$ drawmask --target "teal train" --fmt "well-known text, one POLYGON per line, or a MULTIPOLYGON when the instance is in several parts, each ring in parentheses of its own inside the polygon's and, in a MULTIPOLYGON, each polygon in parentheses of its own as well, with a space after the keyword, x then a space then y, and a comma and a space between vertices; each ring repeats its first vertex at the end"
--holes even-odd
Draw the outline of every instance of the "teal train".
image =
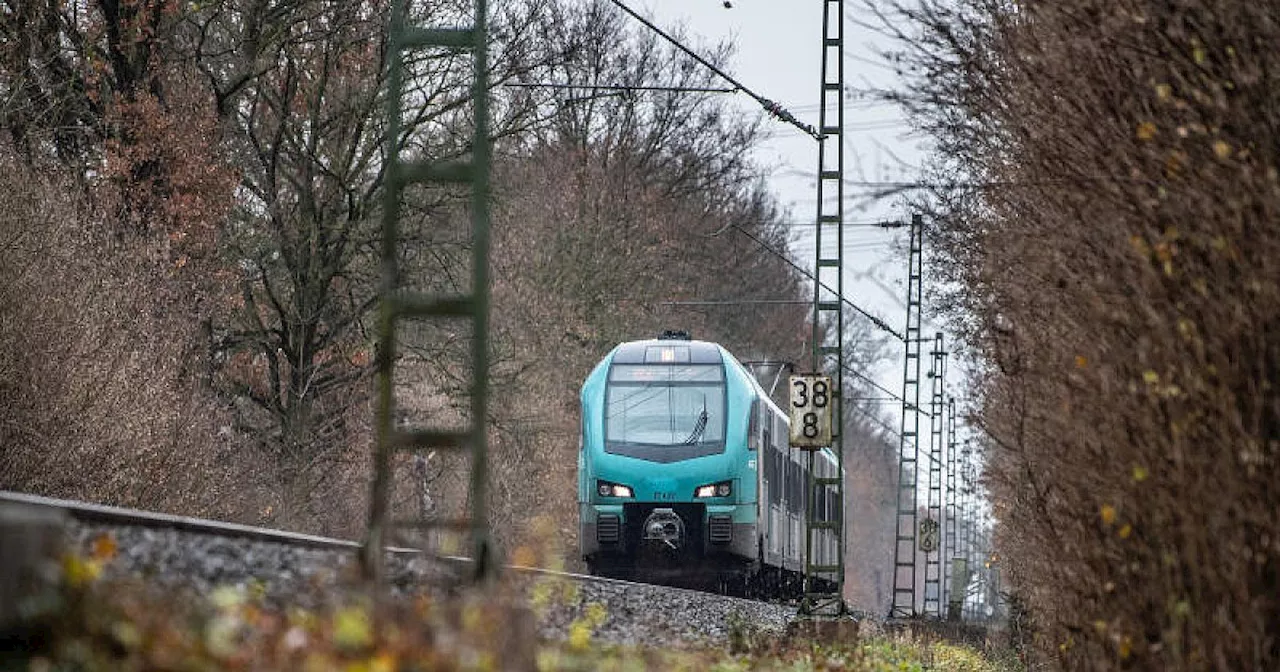
MULTIPOLYGON (((735 356, 716 343, 691 340, 682 332, 667 332, 657 339, 621 343, 599 362, 584 382, 581 392, 581 446, 578 460, 579 542, 582 556, 592 574, 683 584, 766 596, 793 596, 800 591, 804 560, 809 453, 788 448, 788 419, 735 356)), ((833 565, 837 563, 834 531, 825 528, 814 532, 814 564, 833 565)), ((813 455, 818 477, 832 477, 838 472, 834 456, 825 449, 813 455)), ((839 521, 834 495, 815 500, 819 520, 839 521)), ((831 582, 821 580, 814 588, 830 589, 831 582)))

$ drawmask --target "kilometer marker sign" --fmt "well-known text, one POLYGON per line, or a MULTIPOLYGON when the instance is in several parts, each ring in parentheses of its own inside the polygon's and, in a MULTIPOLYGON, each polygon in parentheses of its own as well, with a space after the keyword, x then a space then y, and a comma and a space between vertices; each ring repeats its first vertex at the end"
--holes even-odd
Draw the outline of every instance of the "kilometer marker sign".
POLYGON ((790 420, 790 431, 789 442, 791 447, 809 450, 815 450, 832 444, 832 411, 835 393, 829 376, 821 375, 794 375, 789 378, 790 392, 789 414, 790 420))

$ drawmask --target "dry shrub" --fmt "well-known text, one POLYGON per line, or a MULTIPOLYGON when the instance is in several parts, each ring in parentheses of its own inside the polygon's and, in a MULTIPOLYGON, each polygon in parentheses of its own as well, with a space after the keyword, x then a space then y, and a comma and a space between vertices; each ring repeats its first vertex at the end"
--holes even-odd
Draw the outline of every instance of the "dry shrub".
POLYGON ((1277 171, 1280 118, 1280 21, 1276 5, 1199 0, 1153 3, 1126 0, 1008 3, 976 1, 911 10, 924 29, 907 59, 924 71, 908 99, 920 122, 940 138, 940 177, 955 187, 935 194, 942 276, 958 285, 959 324, 982 362, 974 386, 984 403, 975 420, 991 437, 987 478, 995 499, 1001 555, 1037 626, 1042 653, 1067 669, 1275 669, 1280 663, 1280 541, 1277 455, 1280 437, 1280 344, 1275 306, 1280 298, 1280 176, 1277 171))
POLYGON ((100 204, 114 213, 114 226, 140 231, 162 232, 184 252, 191 249, 210 251, 230 207, 239 176, 225 159, 226 149, 221 145, 219 123, 208 97, 175 77, 163 102, 152 94, 141 93, 130 96, 117 96, 108 109, 107 122, 117 129, 119 136, 105 142, 102 178, 97 189, 100 204))
POLYGON ((7 189, 0 207, 0 274, 0 382, 0 447, 0 488, 175 512, 252 520, 253 494, 232 486, 249 473, 248 465, 237 463, 227 415, 201 382, 208 344, 202 325, 216 283, 192 265, 170 263, 163 240, 122 237, 106 230, 73 181, 54 169, 40 173, 5 161, 0 167, 7 189))

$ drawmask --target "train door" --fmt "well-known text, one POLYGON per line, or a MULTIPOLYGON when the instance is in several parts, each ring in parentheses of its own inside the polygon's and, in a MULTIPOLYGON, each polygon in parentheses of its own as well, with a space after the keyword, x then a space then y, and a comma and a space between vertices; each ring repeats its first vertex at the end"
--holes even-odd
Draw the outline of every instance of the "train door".
POLYGON ((767 548, 771 556, 771 564, 782 566, 786 548, 785 541, 786 530, 784 513, 785 497, 784 465, 778 444, 781 436, 776 430, 775 418, 771 410, 766 410, 765 425, 771 429, 768 439, 765 443, 769 469, 770 493, 768 505, 769 535, 767 548))

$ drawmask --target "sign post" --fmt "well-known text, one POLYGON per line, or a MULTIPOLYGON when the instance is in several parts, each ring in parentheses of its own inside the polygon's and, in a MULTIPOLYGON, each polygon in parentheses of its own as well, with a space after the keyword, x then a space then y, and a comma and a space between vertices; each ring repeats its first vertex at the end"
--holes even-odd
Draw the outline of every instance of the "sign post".
POLYGON ((926 518, 920 522, 919 539, 919 547, 922 552, 927 553, 933 553, 939 549, 939 526, 938 522, 930 518, 926 518))
POLYGON ((834 392, 830 375, 794 375, 789 378, 790 390, 790 433, 789 442, 791 447, 807 450, 818 450, 832 444, 832 412, 834 392))

